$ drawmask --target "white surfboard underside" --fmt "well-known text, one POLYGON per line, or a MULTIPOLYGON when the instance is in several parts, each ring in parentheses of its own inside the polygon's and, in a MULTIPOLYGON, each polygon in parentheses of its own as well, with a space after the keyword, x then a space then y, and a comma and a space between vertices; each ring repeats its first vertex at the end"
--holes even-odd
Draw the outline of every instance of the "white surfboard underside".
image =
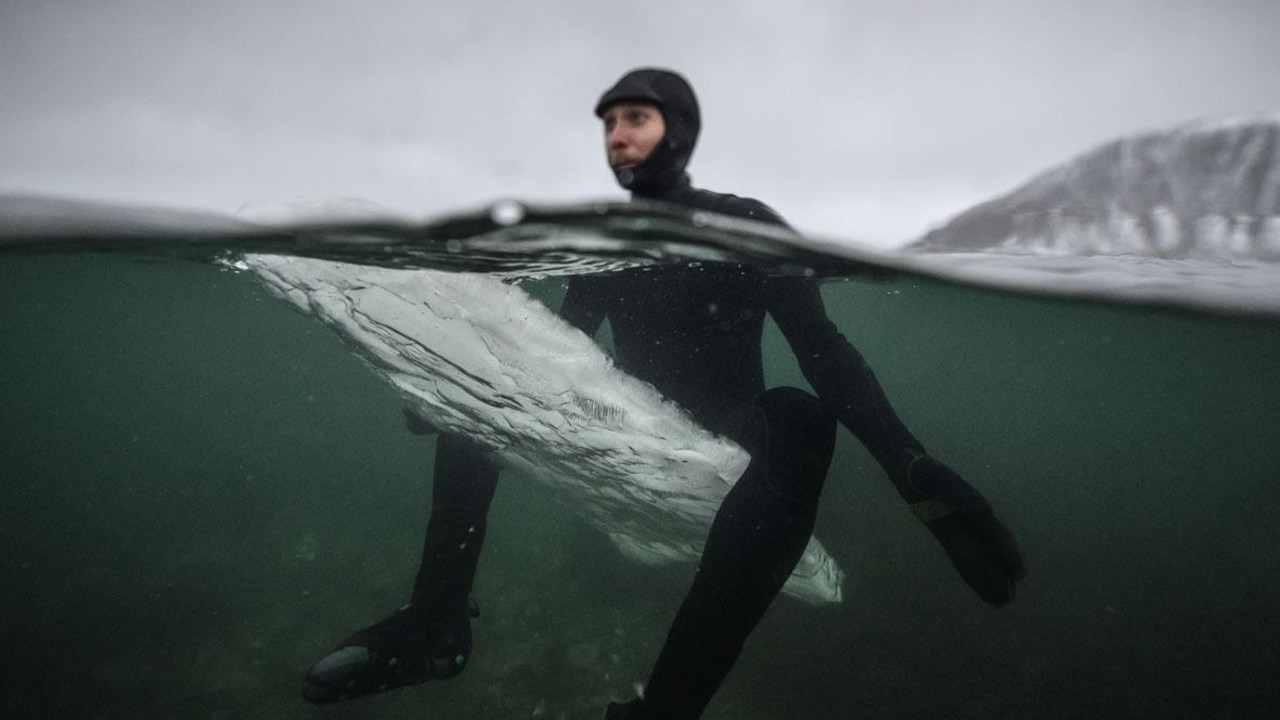
MULTIPOLYGON (((503 464, 546 486, 608 536, 627 557, 649 564, 697 560, 713 516, 727 492, 749 463, 743 448, 698 426, 686 413, 647 384, 615 368, 607 355, 590 339, 519 288, 486 275, 420 270, 397 270, 290 256, 248 255, 243 260, 273 292, 332 328, 401 393, 407 404, 441 430, 466 435, 493 451, 503 464)), ((843 573, 817 540, 813 538, 783 591, 811 603, 840 602, 843 573)))

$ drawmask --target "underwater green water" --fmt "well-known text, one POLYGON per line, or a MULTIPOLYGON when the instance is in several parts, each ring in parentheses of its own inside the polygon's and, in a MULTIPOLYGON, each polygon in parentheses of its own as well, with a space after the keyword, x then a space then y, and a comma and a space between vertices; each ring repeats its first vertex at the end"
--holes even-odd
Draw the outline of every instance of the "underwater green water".
MULTIPOLYGON (((396 395, 325 328, 269 297, 252 277, 191 263, 151 263, 86 256, 0 260, 0 711, 4 718, 596 718, 646 676, 694 567, 653 569, 627 563, 594 530, 520 477, 509 476, 498 491, 477 585, 476 658, 465 673, 454 679, 320 710, 297 697, 302 672, 343 638, 406 601, 429 509, 432 442, 405 431, 396 395)), ((980 487, 1018 536, 1030 570, 1012 606, 996 611, 973 597, 855 440, 842 433, 817 532, 850 574, 843 606, 814 608, 783 597, 772 608, 705 717, 762 720, 929 717, 976 718, 1272 718, 1280 708, 1280 326, 1278 322, 1016 296, 919 281, 888 283, 830 282, 823 289, 833 317, 875 368, 903 417, 928 447, 980 487)), ((802 383, 780 337, 769 336, 771 383, 802 383)))

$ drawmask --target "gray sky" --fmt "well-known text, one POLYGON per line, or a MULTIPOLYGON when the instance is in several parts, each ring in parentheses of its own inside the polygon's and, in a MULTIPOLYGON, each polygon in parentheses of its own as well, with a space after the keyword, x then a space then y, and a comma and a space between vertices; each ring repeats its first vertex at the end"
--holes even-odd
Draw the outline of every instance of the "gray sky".
POLYGON ((908 240, 962 210, 1113 137, 1209 117, 1260 113, 1280 108, 1280 2, 1273 0, 1017 0, 782 1, 434 0, 0 0, 0 192, 36 192, 234 212, 243 206, 303 197, 358 197, 418 218, 473 207, 504 197, 559 201, 622 196, 603 162, 602 135, 591 109, 598 95, 624 71, 638 65, 667 65, 687 74, 701 97, 704 131, 690 169, 698 186, 762 198, 802 230, 881 244, 908 240))

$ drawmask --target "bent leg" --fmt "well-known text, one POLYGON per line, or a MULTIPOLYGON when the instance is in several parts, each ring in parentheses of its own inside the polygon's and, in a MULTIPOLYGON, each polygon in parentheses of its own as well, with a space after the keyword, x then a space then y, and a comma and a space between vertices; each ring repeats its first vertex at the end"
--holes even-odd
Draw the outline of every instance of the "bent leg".
POLYGON ((776 388, 759 396, 737 440, 753 454, 750 465, 723 502, 713 522, 695 580, 676 617, 648 683, 644 703, 637 703, 637 717, 688 720, 699 717, 740 653, 745 640, 794 569, 812 533, 818 502, 834 447, 835 419, 825 412, 816 398, 795 388, 776 388))

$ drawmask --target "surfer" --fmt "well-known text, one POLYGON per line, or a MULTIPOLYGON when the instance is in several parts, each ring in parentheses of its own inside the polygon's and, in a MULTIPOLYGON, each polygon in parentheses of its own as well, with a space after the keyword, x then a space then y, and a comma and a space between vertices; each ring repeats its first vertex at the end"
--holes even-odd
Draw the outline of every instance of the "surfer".
MULTIPOLYGON (((706 263, 655 267, 571 279, 559 314, 591 337, 609 320, 617 367, 655 386, 709 429, 732 438, 751 453, 751 462, 716 513, 692 587, 679 609, 642 696, 607 708, 607 719, 697 719, 742 651, 743 644, 794 568, 810 536, 840 422, 865 445, 917 517, 937 539, 965 582, 985 601, 1000 607, 1010 602, 1024 570, 1014 539, 976 489, 927 451, 895 414, 870 367, 827 317, 817 283, 804 277, 771 277, 750 266, 706 263), (761 340, 766 312, 781 329, 816 395, 794 388, 765 389, 761 340)), ((472 605, 469 598, 499 470, 476 444, 463 437, 442 434, 437 441, 432 507, 423 554, 409 605, 351 637, 310 669, 302 687, 305 699, 323 704, 458 674, 470 659, 472 605)), ((684 78, 670 71, 646 68, 629 72, 603 94, 594 110, 604 124, 607 159, 619 183, 637 200, 662 202, 787 227, 779 215, 757 200, 695 189, 686 170, 701 127, 695 92, 684 78)), ((428 431, 410 414, 410 429, 428 431)))

